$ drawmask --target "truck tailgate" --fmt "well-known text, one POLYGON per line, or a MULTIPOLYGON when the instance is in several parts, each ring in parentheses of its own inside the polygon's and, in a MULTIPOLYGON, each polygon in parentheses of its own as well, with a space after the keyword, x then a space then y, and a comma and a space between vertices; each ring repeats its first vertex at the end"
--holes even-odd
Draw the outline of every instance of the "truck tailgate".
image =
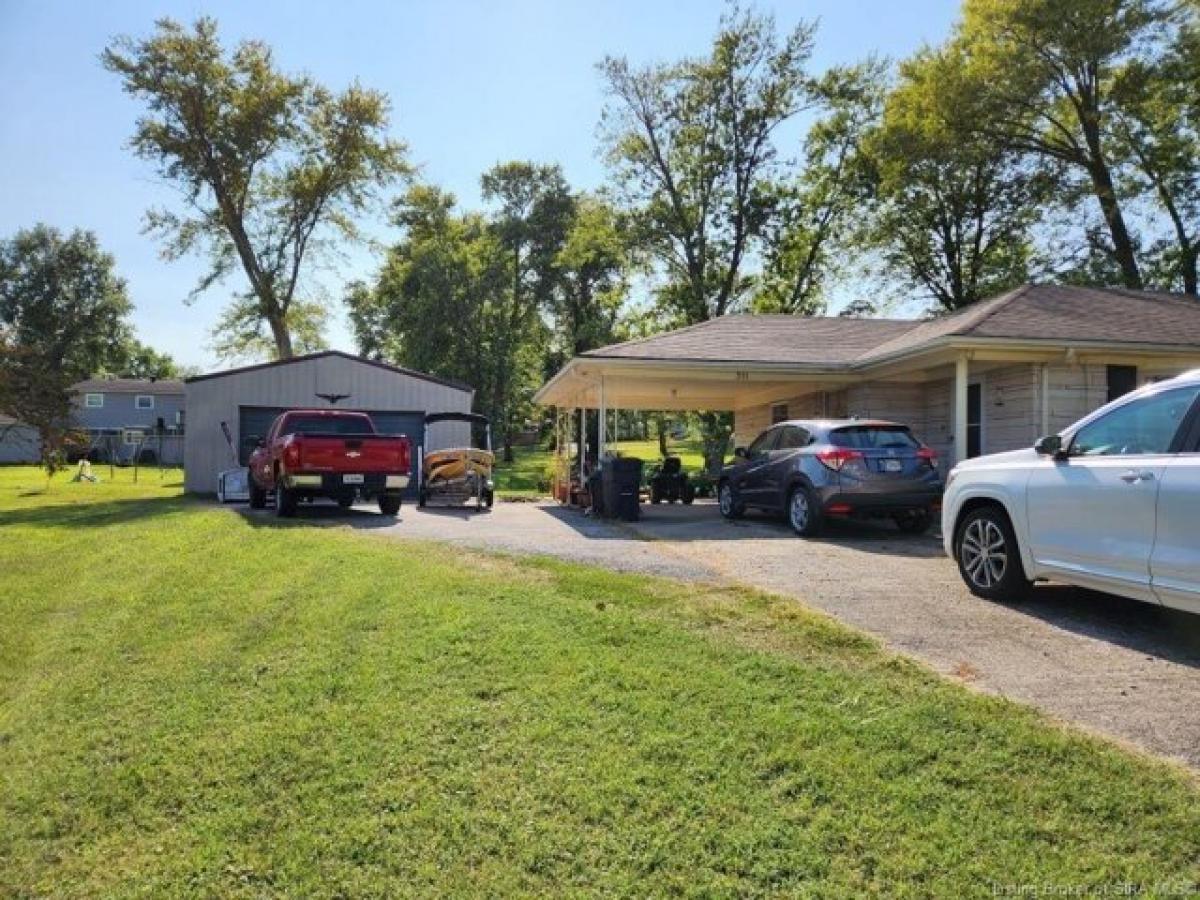
POLYGON ((405 436, 383 435, 322 435, 306 434, 293 439, 299 447, 299 469, 309 471, 361 473, 409 473, 411 458, 409 441, 405 436))

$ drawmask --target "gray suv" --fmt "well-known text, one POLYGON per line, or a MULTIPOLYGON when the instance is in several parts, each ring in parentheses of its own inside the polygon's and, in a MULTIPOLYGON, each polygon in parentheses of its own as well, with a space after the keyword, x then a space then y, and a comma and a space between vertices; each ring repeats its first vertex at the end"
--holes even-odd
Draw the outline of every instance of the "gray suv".
POLYGON ((736 448, 734 461, 723 468, 717 490, 722 515, 730 519, 740 517, 748 507, 786 514, 791 527, 802 536, 818 535, 827 517, 891 517, 902 531, 915 534, 928 530, 940 505, 943 486, 935 453, 914 437, 907 426, 886 421, 850 420, 800 420, 781 422, 765 431, 747 448, 736 448))

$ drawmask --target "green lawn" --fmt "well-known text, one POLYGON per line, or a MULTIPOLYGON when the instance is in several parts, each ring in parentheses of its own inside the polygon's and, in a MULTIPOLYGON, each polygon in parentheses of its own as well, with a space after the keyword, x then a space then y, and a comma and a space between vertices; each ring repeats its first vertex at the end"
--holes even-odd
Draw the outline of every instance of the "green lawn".
MULTIPOLYGON (((513 463, 505 463, 498 458, 494 474, 497 493, 500 497, 515 498, 531 498, 549 495, 549 482, 553 472, 553 455, 551 451, 536 447, 515 447, 513 463)), ((685 470, 698 473, 703 467, 702 445, 698 440, 670 441, 668 443, 670 453, 680 456, 685 470)), ((613 445, 621 455, 641 458, 649 465, 660 460, 657 440, 642 441, 622 441, 613 445)))
POLYGON ((282 525, 182 498, 178 481, 45 486, 28 468, 0 471, 0 896, 413 896, 542 894, 746 896, 988 896, 1005 885, 1180 884, 1200 880, 1200 789, 1181 771, 1057 726, 1033 711, 949 683, 789 599, 605 572, 559 562, 510 560, 297 521, 282 525))

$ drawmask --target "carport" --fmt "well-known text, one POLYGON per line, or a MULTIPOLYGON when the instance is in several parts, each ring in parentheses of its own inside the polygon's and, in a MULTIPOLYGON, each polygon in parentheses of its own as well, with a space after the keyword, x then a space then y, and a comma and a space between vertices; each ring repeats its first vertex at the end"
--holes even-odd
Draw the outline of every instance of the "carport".
POLYGON ((572 360, 538 392, 534 400, 541 405, 556 407, 561 414, 575 412, 579 420, 580 466, 585 465, 587 416, 593 412, 597 417, 600 454, 604 453, 615 434, 609 427, 610 416, 614 419, 620 409, 647 411, 731 412, 800 390, 822 391, 837 386, 816 373, 800 381, 790 367, 736 362, 725 363, 679 364, 663 360, 626 360, 589 355, 572 360))
POLYGON ((735 443, 746 444, 770 425, 788 419, 834 417, 882 418, 905 423, 949 466, 971 456, 1029 447, 1040 435, 1056 433, 1123 392, 1200 366, 1200 305, 1172 295, 1051 285, 1027 285, 945 317, 923 321, 768 315, 729 315, 672 331, 588 351, 570 360, 536 395, 537 402, 567 410, 598 411, 602 447, 608 443, 608 409, 727 411, 734 413, 735 443))

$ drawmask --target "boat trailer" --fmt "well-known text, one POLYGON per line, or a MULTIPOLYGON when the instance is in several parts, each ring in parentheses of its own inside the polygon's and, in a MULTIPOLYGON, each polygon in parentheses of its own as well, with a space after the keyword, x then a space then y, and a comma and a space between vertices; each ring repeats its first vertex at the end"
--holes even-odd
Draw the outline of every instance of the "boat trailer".
POLYGON ((494 500, 494 485, 492 477, 494 458, 492 447, 490 423, 487 417, 479 414, 450 412, 426 415, 418 465, 418 506, 423 507, 432 503, 443 505, 461 505, 473 500, 477 510, 492 507, 494 500), (473 426, 482 426, 484 447, 465 446, 426 452, 425 448, 429 446, 430 425, 441 422, 463 422, 473 426))

